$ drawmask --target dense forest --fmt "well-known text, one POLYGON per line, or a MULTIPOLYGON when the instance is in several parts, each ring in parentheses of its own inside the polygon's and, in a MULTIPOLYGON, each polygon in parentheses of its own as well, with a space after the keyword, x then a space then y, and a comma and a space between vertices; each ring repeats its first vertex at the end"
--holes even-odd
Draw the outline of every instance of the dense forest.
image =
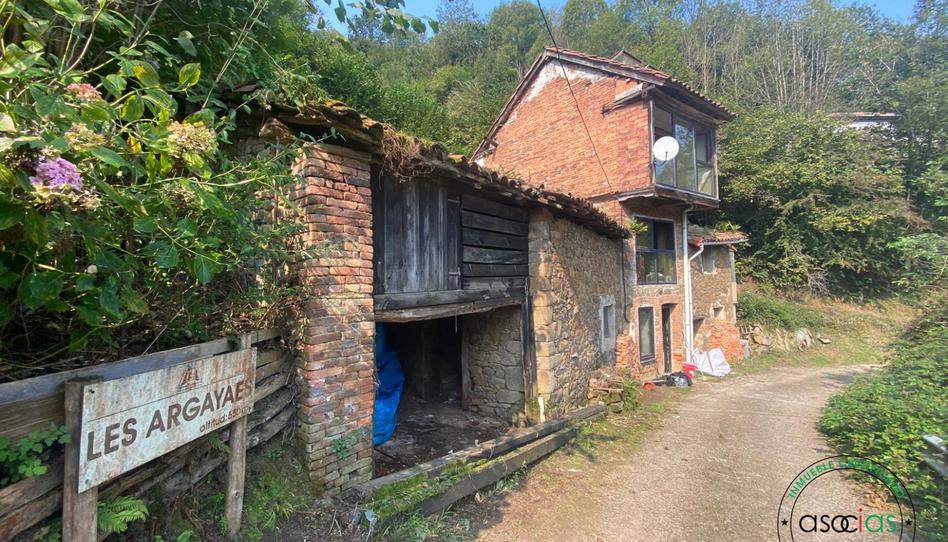
POLYGON ((46 0, 0 2, 0 93, 0 335, 4 378, 176 345, 268 323, 271 306, 292 300, 294 290, 246 279, 262 261, 277 261, 293 249, 284 243, 292 224, 265 231, 255 227, 251 215, 260 191, 291 180, 287 166, 295 150, 287 147, 251 160, 232 155, 230 143, 242 105, 227 98, 229 91, 252 82, 259 87, 252 99, 300 106, 333 97, 417 137, 441 141, 458 153, 471 151, 542 47, 549 44, 610 56, 622 48, 730 106, 740 117, 719 134, 723 209, 699 219, 717 228, 740 227, 751 236, 740 257, 740 272, 765 284, 852 296, 904 294, 923 298, 943 286, 948 258, 948 155, 945 150, 948 121, 948 10, 943 0, 920 0, 909 23, 892 21, 865 7, 846 7, 830 1, 731 2, 694 0, 568 0, 560 10, 516 0, 479 15, 468 0, 444 0, 434 19, 411 16, 411 0, 379 0, 353 4, 291 0, 140 0, 90 2, 46 0), (879 133, 843 130, 831 112, 880 111, 899 114, 894 129, 879 133), (350 29, 345 37, 327 26, 331 17, 350 29))

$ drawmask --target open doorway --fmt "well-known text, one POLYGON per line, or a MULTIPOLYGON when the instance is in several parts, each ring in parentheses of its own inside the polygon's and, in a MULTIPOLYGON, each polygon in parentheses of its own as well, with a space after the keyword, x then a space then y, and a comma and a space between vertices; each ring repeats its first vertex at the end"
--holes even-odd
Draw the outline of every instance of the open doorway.
POLYGON ((510 412, 523 410, 523 358, 519 344, 520 307, 513 307, 454 317, 384 324, 387 347, 396 352, 405 378, 396 416, 395 430, 390 440, 375 447, 375 476, 382 476, 500 436, 509 428, 510 412))

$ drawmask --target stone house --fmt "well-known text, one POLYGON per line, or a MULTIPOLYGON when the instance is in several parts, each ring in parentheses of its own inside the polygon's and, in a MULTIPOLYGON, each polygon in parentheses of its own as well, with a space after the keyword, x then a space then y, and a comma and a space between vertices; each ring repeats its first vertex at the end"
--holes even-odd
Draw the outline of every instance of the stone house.
POLYGON ((739 232, 714 232, 690 223, 688 240, 694 251, 690 256, 691 263, 694 347, 706 351, 720 347, 728 361, 743 360, 744 354, 740 332, 737 326, 737 287, 735 263, 735 245, 746 241, 746 236, 739 232))
POLYGON ((546 48, 533 64, 488 131, 473 156, 480 165, 589 200, 621 224, 635 223, 637 235, 623 242, 620 274, 621 312, 617 313, 618 340, 615 364, 645 377, 679 369, 692 351, 692 315, 687 225, 689 213, 718 208, 716 129, 736 116, 728 109, 667 74, 645 64, 624 51, 610 59, 562 49, 546 48), (674 138, 680 150, 675 158, 661 160, 652 154, 653 143, 664 136, 674 138))
MULTIPOLYGON (((404 392, 426 414, 422 421, 432 427, 450 413, 438 405, 457 404, 466 412, 511 423, 523 421, 525 411, 542 400, 548 414, 586 406, 589 379, 596 370, 615 365, 619 319, 627 310, 623 288, 624 239, 630 235, 627 228, 584 199, 492 172, 440 147, 409 139, 339 103, 326 103, 301 111, 272 105, 245 115, 239 151, 254 152, 262 138, 282 142, 302 132, 320 143, 305 143, 305 155, 293 165, 301 180, 263 198, 269 201, 260 214, 261 222, 295 221, 303 226, 295 238, 300 253, 282 273, 283 279, 299 286, 306 298, 295 325, 299 350, 300 402, 299 427, 309 458, 310 476, 331 490, 347 488, 373 477, 373 414, 376 386, 376 330, 398 354, 405 375, 404 392)), ((449 449, 464 448, 460 440, 449 449)))

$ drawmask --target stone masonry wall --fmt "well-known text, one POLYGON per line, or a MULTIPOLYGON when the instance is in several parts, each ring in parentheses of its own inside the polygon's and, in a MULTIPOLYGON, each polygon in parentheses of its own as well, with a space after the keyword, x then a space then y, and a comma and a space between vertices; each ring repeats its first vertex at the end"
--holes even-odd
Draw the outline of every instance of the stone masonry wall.
POLYGON ((315 258, 300 257, 292 269, 307 295, 297 330, 301 347, 298 368, 303 381, 300 400, 299 432, 308 453, 310 478, 333 493, 372 477, 372 428, 375 390, 372 225, 369 155, 339 147, 315 143, 306 149, 305 157, 293 167, 304 179, 290 193, 291 200, 304 212, 305 228, 300 235, 301 248, 315 252, 315 258))
POLYGON ((743 349, 740 338, 740 332, 736 324, 737 287, 734 266, 733 252, 726 246, 713 245, 704 247, 703 255, 692 261, 692 296, 694 320, 703 319, 700 327, 696 329, 694 345, 706 351, 720 347, 729 361, 743 359, 743 349), (714 257, 717 263, 713 272, 705 273, 701 264, 702 257, 714 257))
POLYGON ((590 134, 586 134, 559 62, 553 60, 546 64, 532 82, 513 113, 495 135, 496 150, 484 158, 485 166, 552 189, 562 190, 581 197, 587 197, 648 186, 651 182, 649 152, 650 146, 647 101, 639 100, 605 112, 604 107, 639 86, 639 81, 565 63, 567 72, 590 134), (595 154, 589 137, 595 142, 595 154))
POLYGON ((508 422, 514 421, 524 408, 524 392, 523 353, 521 335, 521 320, 522 310, 519 305, 499 308, 487 312, 461 316, 462 364, 462 379, 464 407, 479 413, 500 418, 508 422))
POLYGON ((615 365, 616 353, 614 342, 603 351, 600 323, 601 303, 608 299, 614 304, 615 324, 617 332, 623 328, 623 299, 621 275, 621 245, 619 240, 607 238, 564 219, 556 219, 547 210, 536 210, 531 215, 529 235, 529 275, 537 366, 537 394, 544 397, 549 410, 563 411, 586 403, 589 378, 596 369, 615 365))

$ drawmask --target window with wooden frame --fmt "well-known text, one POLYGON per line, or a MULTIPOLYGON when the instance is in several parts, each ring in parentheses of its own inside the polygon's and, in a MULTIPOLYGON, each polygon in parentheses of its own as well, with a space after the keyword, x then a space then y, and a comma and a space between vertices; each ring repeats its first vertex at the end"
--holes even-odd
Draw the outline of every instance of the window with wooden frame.
POLYGON ((675 228, 673 221, 645 219, 636 217, 636 221, 645 225, 645 229, 636 236, 636 279, 638 284, 673 284, 677 282, 676 273, 675 228))
POLYGON ((639 355, 640 363, 644 364, 654 362, 655 358, 654 312, 652 307, 639 307, 638 312, 639 355))
POLYGON ((653 143, 662 137, 669 136, 674 137, 679 144, 679 152, 675 158, 665 161, 654 159, 655 183, 716 197, 716 179, 713 165, 714 157, 714 130, 653 103, 652 112, 652 121, 653 143))

